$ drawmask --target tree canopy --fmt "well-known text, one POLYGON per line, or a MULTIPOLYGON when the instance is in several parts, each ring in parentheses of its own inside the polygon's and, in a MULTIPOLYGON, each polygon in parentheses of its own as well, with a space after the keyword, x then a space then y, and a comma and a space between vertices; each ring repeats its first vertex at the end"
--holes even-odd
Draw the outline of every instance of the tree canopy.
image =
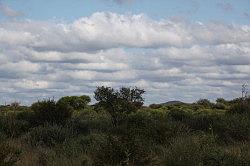
POLYGON ((118 90, 116 90, 110 87, 106 87, 102 86, 101 87, 97 87, 97 88, 94 93, 94 98, 98 101, 97 105, 102 106, 111 116, 113 125, 116 125, 118 122, 118 118, 120 114, 125 114, 133 112, 137 110, 143 105, 144 99, 142 96, 145 92, 143 89, 127 87, 123 87, 118 90))

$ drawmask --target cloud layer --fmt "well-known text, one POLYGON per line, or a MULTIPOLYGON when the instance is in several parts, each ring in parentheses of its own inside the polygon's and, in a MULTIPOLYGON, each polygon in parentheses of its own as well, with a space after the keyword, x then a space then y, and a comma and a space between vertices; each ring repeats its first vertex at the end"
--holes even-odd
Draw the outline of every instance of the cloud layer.
POLYGON ((217 22, 202 23, 198 22, 187 22, 164 20, 159 21, 153 20, 144 15, 121 15, 114 13, 101 12, 74 21, 70 23, 51 21, 8 21, 0 23, 0 102, 18 100, 28 104, 38 99, 49 97, 59 98, 64 95, 76 95, 84 93, 91 95, 96 86, 104 85, 117 87, 122 86, 139 86, 147 91, 146 97, 147 103, 160 102, 177 99, 190 102, 200 98, 208 98, 213 99, 217 97, 233 98, 240 95, 240 87, 242 83, 249 82, 250 78, 250 25, 230 25, 217 22))

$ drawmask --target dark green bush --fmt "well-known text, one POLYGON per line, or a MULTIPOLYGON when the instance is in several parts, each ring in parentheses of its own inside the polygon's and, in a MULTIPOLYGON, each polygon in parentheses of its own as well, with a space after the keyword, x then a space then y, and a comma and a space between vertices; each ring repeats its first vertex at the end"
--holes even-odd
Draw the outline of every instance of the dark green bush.
POLYGON ((178 108, 179 107, 174 107, 170 110, 169 115, 169 116, 173 118, 174 120, 179 121, 183 121, 185 119, 189 118, 190 115, 184 111, 178 108))
POLYGON ((153 104, 149 105, 149 108, 156 109, 158 109, 162 107, 162 105, 160 104, 153 104))
POLYGON ((47 123, 45 124, 31 129, 29 133, 28 132, 28 137, 31 144, 32 145, 34 146, 43 145, 50 147, 52 147, 56 145, 56 144, 60 144, 65 142, 74 136, 74 131, 73 133, 72 129, 58 125, 55 124, 53 125, 47 123))
POLYGON ((67 120, 71 118, 73 110, 71 106, 66 102, 60 101, 62 102, 57 103, 53 100, 52 100, 48 99, 50 100, 39 101, 33 104, 32 105, 31 107, 34 112, 34 114, 36 121, 38 124, 42 124, 47 122, 52 123, 64 124, 68 121, 67 120))
POLYGON ((223 161, 223 157, 222 153, 217 146, 213 137, 208 135, 204 135, 203 133, 199 134, 175 138, 171 144, 171 146, 165 150, 165 157, 163 160, 163 165, 178 165, 182 166, 191 165, 212 165, 210 166, 216 165, 220 165, 223 161))
POLYGON ((149 114, 141 112, 137 112, 126 116, 123 121, 120 125, 112 129, 111 133, 114 134, 119 135, 124 137, 127 136, 131 139, 139 139, 143 142, 144 140, 146 145, 146 143, 163 144, 168 143, 171 138, 182 133, 188 133, 190 129, 186 126, 178 122, 172 121, 165 116, 156 114, 149 114))
POLYGON ((16 137, 22 134, 23 133, 27 132, 30 127, 30 123, 24 120, 20 120, 16 119, 16 115, 11 113, 0 117, 0 132, 6 133, 5 134, 9 137, 16 137))
POLYGON ((224 104, 222 103, 217 103, 212 107, 218 109, 223 109, 224 110, 228 107, 224 104))
POLYGON ((0 144, 0 166, 11 166, 15 164, 20 158, 21 150, 9 144, 9 143, 4 142, 0 144))
POLYGON ((228 115, 221 117, 216 120, 214 120, 212 127, 214 133, 219 136, 219 140, 222 141, 226 141, 224 142, 230 143, 234 141, 249 141, 250 139, 250 118, 244 114, 238 114, 234 115, 228 115))
POLYGON ((100 149, 94 153, 93 157, 94 165, 149 165, 149 164, 154 162, 155 158, 154 159, 155 155, 151 150, 151 146, 146 146, 139 140, 134 139, 134 140, 129 139, 129 140, 125 137, 113 136, 109 136, 106 138, 106 142, 100 145, 100 149))

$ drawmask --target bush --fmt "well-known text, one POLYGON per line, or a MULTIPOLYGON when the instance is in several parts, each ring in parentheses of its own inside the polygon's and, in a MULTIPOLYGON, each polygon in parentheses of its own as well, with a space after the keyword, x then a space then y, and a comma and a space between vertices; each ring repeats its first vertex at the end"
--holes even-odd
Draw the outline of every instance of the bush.
POLYGON ((18 120, 14 114, 11 113, 4 116, 0 117, 0 132, 6 133, 5 134, 9 137, 16 137, 22 134, 23 133, 27 132, 30 127, 30 126, 29 122, 22 120, 18 120))
POLYGON ((241 114, 246 113, 247 114, 248 113, 249 115, 250 111, 250 104, 242 103, 237 103, 233 104, 230 108, 230 109, 228 113, 235 114, 241 114))
POLYGON ((171 109, 169 113, 169 116, 173 118, 174 120, 179 121, 183 121, 185 119, 189 118, 189 114, 182 110, 176 107, 175 107, 171 109))
POLYGON ((228 107, 224 104, 222 103, 216 103, 214 106, 214 108, 219 109, 223 109, 224 110, 228 107))
POLYGON ((151 151, 152 146, 146 146, 139 140, 133 139, 135 140, 129 139, 125 138, 127 137, 112 136, 108 136, 105 143, 100 145, 100 149, 94 153, 93 159, 94 163, 94 165, 148 165, 154 162, 156 154, 153 154, 153 151, 151 151))
POLYGON ((197 135, 193 135, 182 137, 181 137, 174 139, 170 147, 169 148, 165 150, 165 157, 163 160, 163 164, 166 165, 184 165, 182 166, 189 165, 221 165, 222 159, 223 161, 223 156, 221 155, 221 151, 218 149, 212 136, 201 134, 195 134, 197 135))
POLYGON ((15 164, 19 159, 21 153, 20 149, 18 149, 12 146, 8 143, 1 143, 0 146, 0 165, 3 166, 10 166, 15 164))
POLYGON ((128 137, 131 139, 138 139, 146 145, 147 144, 164 144, 168 143, 171 138, 183 133, 188 133, 190 129, 186 126, 178 122, 172 121, 165 116, 161 114, 150 114, 142 112, 136 112, 138 113, 134 113, 127 116, 120 125, 112 129, 111 133, 116 135, 120 135, 122 137, 128 137))
POLYGON ((162 107, 162 105, 160 104, 153 104, 149 105, 149 108, 154 109, 158 109, 162 107))
POLYGON ((231 143, 235 141, 249 141, 250 139, 250 119, 249 117, 244 115, 245 114, 240 114, 236 115, 226 115, 215 120, 214 121, 212 127, 214 133, 218 136, 220 141, 223 141, 227 143, 231 143))
POLYGON ((52 125, 47 123, 45 124, 31 129, 28 135, 29 140, 32 146, 44 145, 50 147, 52 147, 56 145, 64 142, 74 136, 74 132, 69 128, 54 124, 55 125, 52 125))
POLYGON ((33 126, 37 123, 36 116, 35 118, 35 113, 33 111, 29 110, 25 111, 22 111, 17 113, 16 118, 17 120, 21 120, 29 122, 30 125, 33 126))
POLYGON ((31 107, 34 112, 35 116, 35 118, 38 124, 42 124, 47 122, 52 123, 64 124, 68 121, 67 120, 71 118, 72 114, 72 108, 69 104, 65 102, 61 102, 57 103, 53 100, 52 100, 48 99, 50 100, 39 101, 33 104, 32 105, 31 107))

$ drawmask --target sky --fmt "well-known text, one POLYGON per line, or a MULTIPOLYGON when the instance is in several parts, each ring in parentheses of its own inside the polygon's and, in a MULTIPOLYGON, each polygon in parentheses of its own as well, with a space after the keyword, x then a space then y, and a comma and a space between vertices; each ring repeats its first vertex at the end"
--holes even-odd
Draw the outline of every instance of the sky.
POLYGON ((186 102, 193 102, 204 97, 213 101, 218 98, 232 99, 241 95, 241 84, 250 82, 250 0, 177 0, 173 1, 163 0, 40 0, 0 0, 0 104, 16 101, 28 105, 35 101, 50 98, 58 98, 68 95, 88 95, 93 97, 93 92, 97 86, 110 86, 116 88, 124 86, 139 87, 146 90, 145 99, 146 104, 166 102, 172 100, 180 100, 186 102))

